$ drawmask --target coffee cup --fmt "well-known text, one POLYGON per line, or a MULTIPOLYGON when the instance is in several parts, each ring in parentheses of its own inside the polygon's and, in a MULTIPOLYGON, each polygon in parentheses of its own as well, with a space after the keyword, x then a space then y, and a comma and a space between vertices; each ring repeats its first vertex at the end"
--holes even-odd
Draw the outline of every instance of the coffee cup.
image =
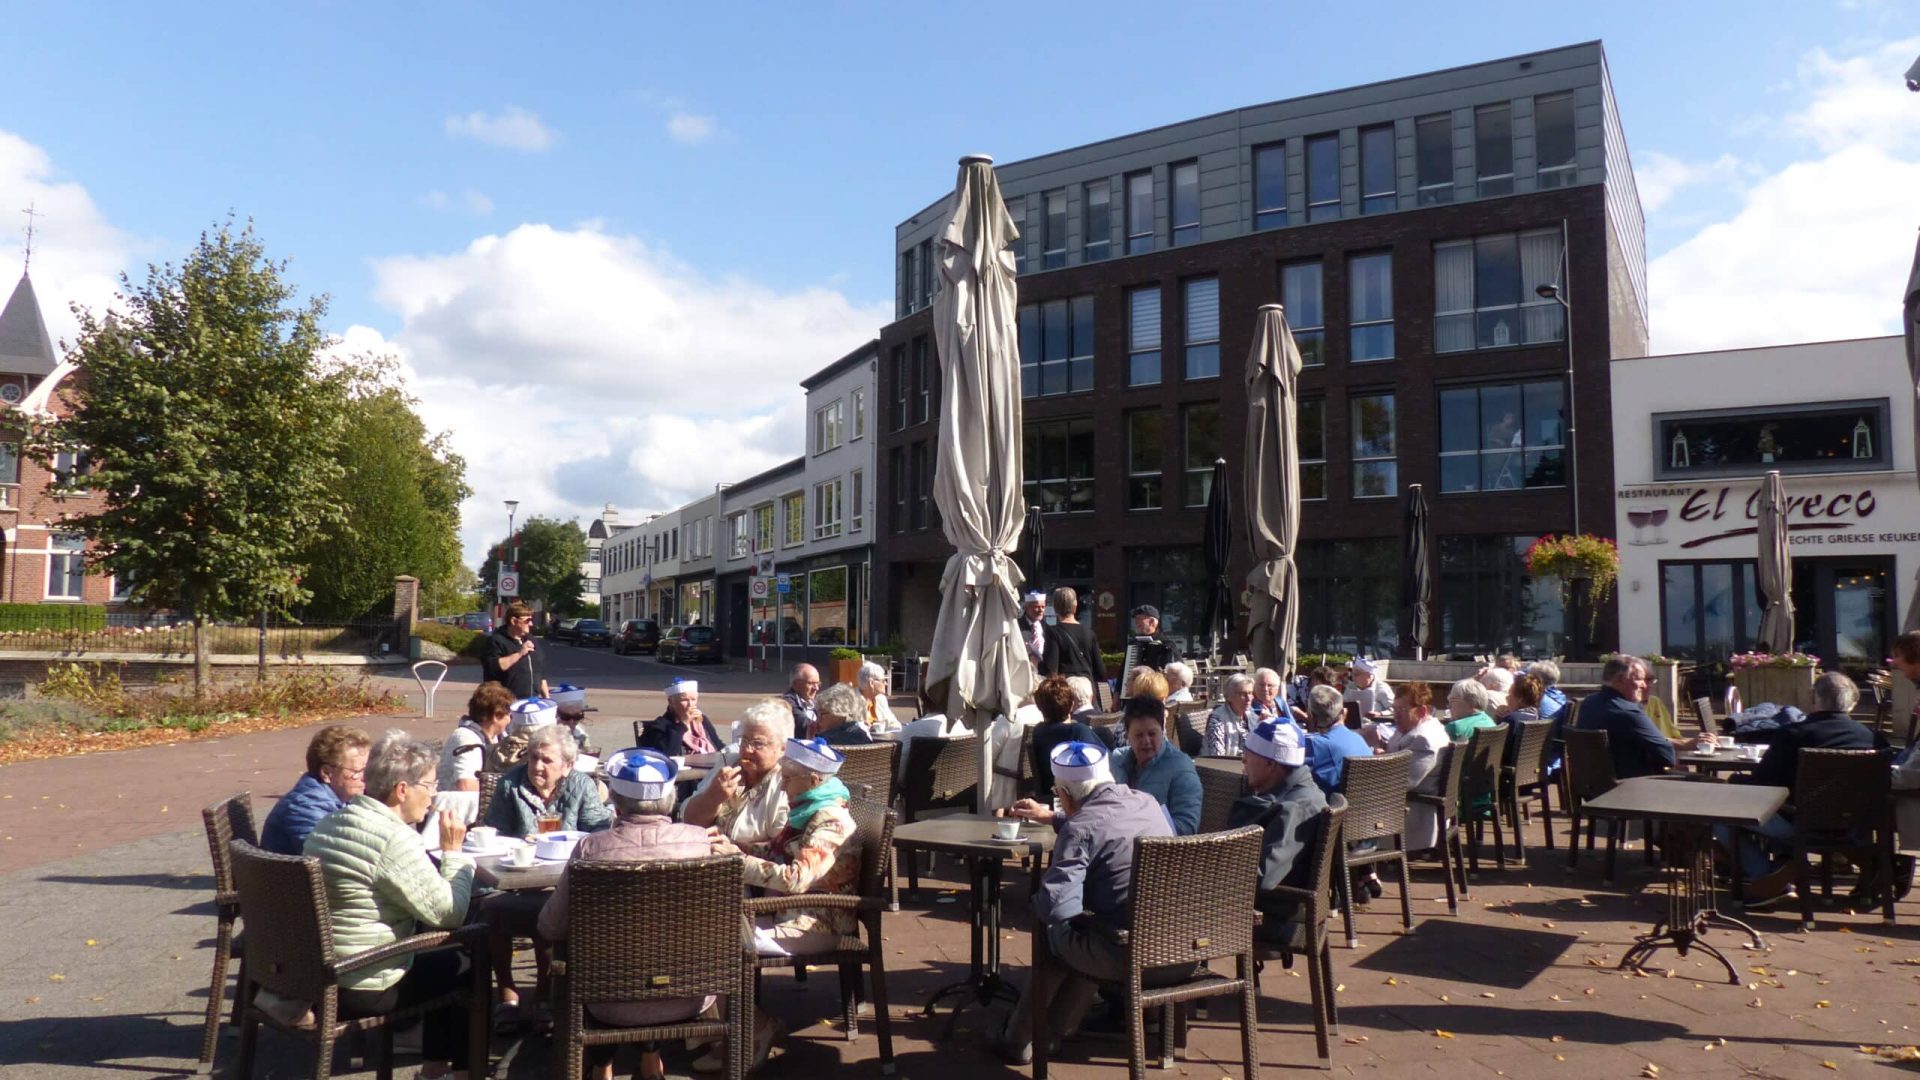
POLYGON ((496 828, 484 826, 474 826, 468 830, 467 841, 476 848, 485 849, 492 847, 498 835, 496 828))
POLYGON ((1751 744, 1742 748, 1744 754, 1747 759, 1753 761, 1758 761, 1763 757, 1764 749, 1761 745, 1755 744, 1751 744))
POLYGON ((994 834, 997 839, 1005 841, 1017 840, 1020 836, 1021 824, 1019 819, 1006 818, 996 821, 994 834))
POLYGON ((513 845, 508 854, 510 864, 517 867, 528 867, 534 864, 535 856, 535 848, 533 844, 522 842, 513 845))

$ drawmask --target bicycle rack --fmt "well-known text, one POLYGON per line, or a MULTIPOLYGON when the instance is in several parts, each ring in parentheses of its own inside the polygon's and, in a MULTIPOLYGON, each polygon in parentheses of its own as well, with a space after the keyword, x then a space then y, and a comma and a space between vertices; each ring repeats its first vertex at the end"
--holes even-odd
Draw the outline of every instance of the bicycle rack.
POLYGON ((425 703, 424 717, 432 719, 436 692, 449 671, 447 663, 435 660, 423 660, 412 665, 412 673, 423 692, 425 703), (422 668, 439 667, 439 674, 430 687, 422 676, 422 668))

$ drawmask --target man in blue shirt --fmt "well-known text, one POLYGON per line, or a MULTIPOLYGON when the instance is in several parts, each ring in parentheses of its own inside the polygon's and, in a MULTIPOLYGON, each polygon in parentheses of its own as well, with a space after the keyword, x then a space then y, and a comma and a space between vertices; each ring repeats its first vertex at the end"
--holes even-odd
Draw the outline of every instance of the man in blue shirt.
POLYGON ((1602 672, 1603 687, 1582 702, 1576 725, 1580 730, 1601 730, 1606 732, 1616 778, 1621 780, 1666 772, 1674 766, 1676 759, 1674 745, 1652 722, 1642 707, 1650 680, 1650 670, 1645 661, 1635 656, 1619 654, 1607 660, 1602 672))
POLYGON ((1305 748, 1306 762, 1315 782, 1323 793, 1330 794, 1338 790, 1343 781, 1346 758, 1371 756, 1372 751, 1359 732, 1346 727, 1343 722, 1344 702, 1342 693, 1333 686, 1316 686, 1308 693, 1305 748))
POLYGON ((328 725, 315 734, 306 751, 307 771, 270 811, 259 834, 263 850, 294 857, 303 854, 304 842, 317 823, 365 791, 365 775, 372 739, 365 731, 342 725, 328 725))

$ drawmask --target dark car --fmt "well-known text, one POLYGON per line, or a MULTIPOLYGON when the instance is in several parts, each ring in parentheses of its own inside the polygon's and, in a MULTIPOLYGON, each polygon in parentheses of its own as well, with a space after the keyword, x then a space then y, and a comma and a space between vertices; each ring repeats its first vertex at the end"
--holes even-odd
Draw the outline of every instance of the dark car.
POLYGON ((717 635, 712 627, 701 625, 691 626, 676 626, 669 629, 659 642, 657 653, 658 659, 664 663, 703 662, 719 662, 721 655, 717 635))
POLYGON ((650 619, 631 619, 624 622, 620 630, 613 638, 612 649, 618 655, 637 653, 656 654, 661 640, 661 632, 657 621, 650 619))
POLYGON ((461 629, 485 633, 491 633, 494 628, 492 615, 480 611, 459 616, 456 623, 461 629))
POLYGON ((571 629, 569 640, 578 645, 590 647, 609 647, 612 640, 612 633, 604 623, 596 619, 587 618, 576 621, 571 629))
POLYGON ((554 642, 567 642, 575 639, 575 628, 582 620, 578 618, 571 618, 557 621, 550 626, 547 636, 554 642))

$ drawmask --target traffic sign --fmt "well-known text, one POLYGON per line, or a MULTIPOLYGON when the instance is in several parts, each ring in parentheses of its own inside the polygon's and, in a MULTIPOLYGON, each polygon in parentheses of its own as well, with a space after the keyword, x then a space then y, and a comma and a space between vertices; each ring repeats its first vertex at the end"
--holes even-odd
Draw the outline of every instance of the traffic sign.
POLYGON ((768 593, 768 579, 760 577, 750 579, 750 595, 757 600, 764 600, 768 593))
POLYGON ((772 553, 754 555, 752 574, 761 577, 772 577, 775 573, 775 558, 772 553))
POLYGON ((498 586, 498 595, 502 598, 513 598, 518 596, 518 575, 511 572, 500 573, 497 580, 498 586))
POLYGON ((792 592, 792 575, 788 573, 782 573, 777 575, 777 591, 781 594, 788 594, 792 592))

